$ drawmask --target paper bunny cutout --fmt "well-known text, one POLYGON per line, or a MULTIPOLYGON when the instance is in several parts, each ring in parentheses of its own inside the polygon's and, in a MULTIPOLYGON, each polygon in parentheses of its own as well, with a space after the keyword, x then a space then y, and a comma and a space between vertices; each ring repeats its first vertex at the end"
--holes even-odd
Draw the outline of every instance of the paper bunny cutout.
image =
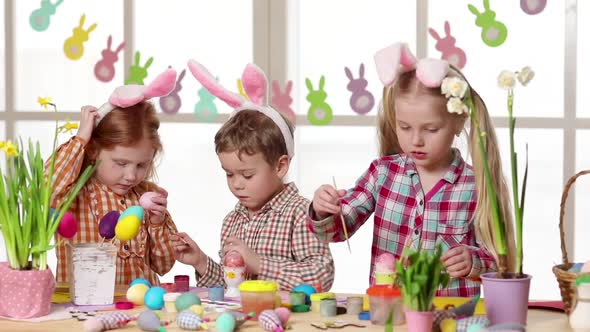
POLYGON ((296 121, 296 115, 291 106, 293 100, 290 95, 292 90, 293 83, 291 80, 287 81, 284 94, 281 93, 281 89, 278 81, 274 80, 272 82, 273 95, 271 99, 271 104, 289 120, 294 125, 296 121))
POLYGON ((188 65, 189 69, 193 75, 210 93, 226 103, 236 111, 233 114, 242 110, 249 109, 258 111, 271 118, 280 130, 283 135, 288 153, 289 158, 294 157, 294 140, 288 125, 277 111, 267 104, 268 86, 268 82, 265 74, 259 67, 253 64, 247 64, 242 74, 241 79, 245 94, 248 96, 249 101, 241 95, 225 89, 203 65, 194 60, 189 60, 188 65))
POLYGON ((351 70, 347 67, 345 67, 345 73, 350 81, 347 86, 347 89, 353 93, 350 99, 350 105, 353 111, 359 114, 365 114, 371 111, 374 105, 374 98, 372 94, 366 89, 368 84, 367 80, 364 77, 364 73, 365 71, 363 62, 361 63, 359 69, 359 78, 354 78, 351 70))
POLYGON ((466 55, 464 51, 460 48, 455 46, 456 40, 451 34, 450 25, 448 21, 445 21, 444 25, 445 33, 445 37, 441 38, 435 30, 431 28, 428 30, 431 36, 437 41, 435 47, 438 50, 442 53, 442 58, 450 63, 456 67, 460 69, 464 68, 466 61, 466 55))
POLYGON ((333 117, 333 113, 330 105, 326 102, 327 94, 324 90, 325 81, 325 77, 321 76, 318 90, 314 90, 313 86, 310 80, 306 77, 306 85, 309 91, 306 99, 310 102, 310 106, 307 113, 308 119, 312 124, 317 125, 326 125, 330 123, 333 117))
POLYGON ((84 47, 83 43, 89 40, 89 33, 95 29, 97 25, 96 23, 92 24, 88 29, 89 30, 84 30, 83 27, 85 20, 85 13, 80 17, 79 26, 73 29, 73 35, 67 39, 64 44, 64 52, 67 57, 72 60, 78 60, 83 56, 84 52, 84 47))
POLYGON ((485 44, 492 47, 497 47, 504 43, 507 37, 507 28, 503 23, 495 19, 496 13, 490 9, 489 0, 483 0, 484 7, 485 11, 481 14, 476 7, 470 4, 468 6, 469 10, 476 16, 476 25, 482 28, 481 37, 485 44))
POLYGON ((30 16, 29 21, 30 24, 33 29, 39 32, 45 31, 49 27, 50 21, 51 16, 56 13, 56 9, 64 0, 58 0, 53 4, 50 0, 42 0, 40 8, 33 11, 30 16))
POLYGON ((382 83, 387 86, 393 83, 399 74, 416 69, 416 76, 421 83, 428 87, 435 88, 440 86, 443 80, 447 75, 450 69, 449 63, 444 60, 426 58, 418 60, 411 52, 406 43, 395 43, 377 52, 374 57, 377 69, 378 75, 382 83))
POLYGON ((144 80, 148 75, 147 70, 153 61, 153 57, 148 58, 148 59, 142 68, 140 64, 140 52, 136 51, 134 59, 134 64, 130 66, 129 71, 129 76, 125 82, 125 84, 131 84, 133 83, 142 85, 144 84, 144 80))
POLYGON ((526 14, 533 15, 539 14, 541 12, 545 9, 547 2, 547 0, 520 0, 520 6, 521 8, 526 14))
POLYGON ((146 86, 142 85, 132 84, 120 86, 115 89, 109 98, 109 101, 101 106, 98 111, 100 116, 98 121, 95 122, 97 126, 99 122, 107 113, 117 107, 126 108, 134 105, 142 101, 155 97, 160 97, 168 95, 174 88, 176 80, 176 71, 169 68, 155 78, 153 82, 146 86))
POLYGON ((110 34, 107 41, 107 48, 102 50, 102 59, 96 63, 94 70, 95 75, 98 80, 102 82, 108 82, 112 80, 115 74, 115 68, 114 66, 118 59, 118 53, 125 48, 125 42, 123 42, 117 47, 115 51, 111 50, 112 42, 112 37, 110 34))
POLYGON ((183 69, 179 75, 176 83, 175 87, 171 93, 166 96, 160 98, 159 101, 160 107, 164 113, 171 114, 175 114, 180 110, 182 103, 181 99, 178 93, 182 88, 181 82, 185 75, 186 70, 183 69))

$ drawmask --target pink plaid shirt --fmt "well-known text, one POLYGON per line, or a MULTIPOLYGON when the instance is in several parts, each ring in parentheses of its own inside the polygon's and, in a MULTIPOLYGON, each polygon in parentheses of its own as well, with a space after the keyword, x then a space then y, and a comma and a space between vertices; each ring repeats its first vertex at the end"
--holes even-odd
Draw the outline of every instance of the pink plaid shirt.
MULTIPOLYGON (((467 278, 452 278, 447 288, 437 290, 437 296, 473 296, 480 293, 480 284, 470 279, 478 278, 479 274, 496 269, 494 257, 476 241, 473 221, 477 197, 475 178, 471 167, 464 162, 458 150, 454 150, 455 156, 447 172, 427 194, 423 192, 414 161, 405 154, 383 157, 372 162, 368 170, 357 180, 356 184, 341 201, 343 213, 349 236, 353 235, 370 217, 374 212, 374 234, 372 248, 370 276, 369 280, 372 285, 376 257, 385 252, 392 252, 399 260, 405 246, 416 249, 419 243, 422 250, 434 251, 436 245, 440 243, 445 251, 460 245, 467 246, 472 256, 472 268, 467 278)), ((313 221, 310 225, 319 237, 329 241, 338 242, 346 240, 339 215, 319 221, 313 221)))
MULTIPOLYGON (((319 240, 307 227, 308 221, 307 208, 310 202, 299 195, 295 184, 289 183, 285 189, 264 205, 260 212, 250 219, 246 208, 240 202, 224 219, 221 232, 221 248, 226 239, 231 236, 235 236, 241 239, 251 248, 261 256, 261 264, 259 276, 246 276, 247 279, 273 280, 277 282, 280 289, 288 291, 301 284, 320 284, 323 290, 330 290, 334 277, 334 265, 328 244, 319 240)), ((209 256, 206 271, 203 275, 196 274, 198 288, 224 284, 223 273, 223 267, 209 256)), ((222 260, 221 249, 219 255, 222 260)))

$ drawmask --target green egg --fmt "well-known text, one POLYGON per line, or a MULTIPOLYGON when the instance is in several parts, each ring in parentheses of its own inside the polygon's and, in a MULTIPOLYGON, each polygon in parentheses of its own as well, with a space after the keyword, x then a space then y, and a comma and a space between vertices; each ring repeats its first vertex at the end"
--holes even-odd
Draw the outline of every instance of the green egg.
POLYGON ((128 208, 120 215, 119 220, 119 221, 129 215, 134 215, 138 217, 140 221, 143 221, 144 215, 144 210, 141 206, 137 205, 135 205, 128 208))
POLYGON ((219 332, 231 332, 234 330, 236 323, 235 317, 231 313, 225 312, 219 315, 216 320, 216 324, 217 330, 219 332))
POLYGON ((196 294, 187 292, 182 294, 176 299, 175 303, 177 311, 180 312, 191 307, 193 305, 198 305, 202 304, 200 299, 196 294))

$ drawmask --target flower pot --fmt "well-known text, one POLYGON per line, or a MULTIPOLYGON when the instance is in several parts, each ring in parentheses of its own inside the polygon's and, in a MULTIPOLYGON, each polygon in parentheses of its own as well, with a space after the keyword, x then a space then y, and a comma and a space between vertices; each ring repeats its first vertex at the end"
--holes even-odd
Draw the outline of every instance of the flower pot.
POLYGON ((45 270, 15 270, 11 268, 7 262, 0 262, 0 315, 20 319, 25 319, 44 316, 49 314, 51 310, 51 298, 55 288, 55 280, 52 271, 48 268, 45 270))
POLYGON ((70 279, 70 292, 73 303, 77 305, 104 305, 113 304, 114 300, 115 283, 116 275, 116 262, 118 249, 115 245, 108 243, 83 243, 67 246, 67 250, 69 258, 68 263, 68 268, 70 279))
POLYGON ((529 293, 531 276, 525 274, 522 278, 504 279, 497 278, 495 272, 482 274, 481 277, 483 286, 486 315, 492 325, 507 323, 516 323, 526 325, 527 319, 529 293))
POLYGON ((425 312, 418 311, 414 311, 406 309, 405 313, 406 319, 407 328, 408 332, 428 332, 432 331, 432 327, 434 318, 434 313, 431 311, 423 311, 425 312))

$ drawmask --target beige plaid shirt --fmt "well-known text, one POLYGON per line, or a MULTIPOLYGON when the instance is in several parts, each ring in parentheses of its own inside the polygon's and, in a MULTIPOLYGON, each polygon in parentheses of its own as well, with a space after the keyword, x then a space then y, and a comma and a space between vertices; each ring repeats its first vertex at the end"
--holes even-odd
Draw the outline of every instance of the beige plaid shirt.
MULTIPOLYGON (((173 249, 169 239, 170 235, 176 233, 176 227, 168 214, 164 223, 157 225, 150 224, 147 212, 136 237, 128 241, 122 242, 115 240, 115 244, 119 247, 116 263, 116 284, 128 284, 136 278, 145 278, 153 284, 160 284, 157 274, 163 275, 171 269, 175 261, 173 249)), ((98 243, 103 241, 99 234, 98 224, 100 220, 106 213, 115 210, 121 213, 130 206, 139 205, 139 198, 144 192, 153 190, 158 187, 152 183, 145 181, 132 189, 124 196, 120 196, 92 177, 81 190, 69 209, 74 215, 78 221, 78 231, 72 239, 65 239, 56 233, 55 238, 56 242, 63 239, 64 243, 56 248, 58 261, 56 275, 58 282, 67 282, 69 278, 67 274, 67 258, 65 243, 98 243)), ((73 187, 81 171, 85 150, 85 141, 75 136, 67 142, 61 145, 56 152, 56 157, 54 178, 55 186, 51 201, 51 206, 55 207, 69 190, 73 187)))

